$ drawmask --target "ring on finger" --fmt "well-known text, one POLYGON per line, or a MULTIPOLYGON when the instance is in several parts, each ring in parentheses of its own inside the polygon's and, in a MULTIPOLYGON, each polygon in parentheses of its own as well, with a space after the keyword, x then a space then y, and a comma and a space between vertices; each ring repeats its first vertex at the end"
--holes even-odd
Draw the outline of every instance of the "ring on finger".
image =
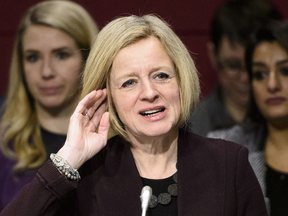
POLYGON ((87 112, 85 115, 85 117, 87 117, 90 121, 91 118, 87 112))

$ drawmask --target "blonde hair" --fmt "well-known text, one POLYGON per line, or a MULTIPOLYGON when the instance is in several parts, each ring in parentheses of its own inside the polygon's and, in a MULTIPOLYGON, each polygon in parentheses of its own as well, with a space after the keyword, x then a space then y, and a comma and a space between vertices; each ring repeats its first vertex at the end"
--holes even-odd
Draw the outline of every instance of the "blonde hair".
POLYGON ((110 121, 112 129, 128 140, 128 136, 120 120, 117 115, 117 111, 113 104, 110 88, 110 74, 112 65, 115 57, 121 49, 142 39, 150 37, 157 37, 174 64, 176 72, 180 91, 181 113, 178 124, 179 128, 188 119, 190 112, 198 102, 200 91, 198 75, 194 62, 185 46, 169 26, 166 22, 154 15, 147 15, 140 17, 133 15, 126 17, 121 17, 114 20, 108 24, 101 30, 96 39, 86 63, 86 67, 84 72, 82 97, 83 97, 94 89, 100 89, 107 88, 108 111, 110 112, 110 121))
POLYGON ((23 36, 27 28, 32 25, 42 25, 58 29, 64 32, 74 39, 82 54, 83 60, 87 59, 92 42, 98 33, 98 27, 86 10, 78 4, 70 1, 43 1, 28 9, 21 20, 18 28, 14 45, 12 58, 9 77, 9 81, 6 106, 1 124, 1 128, 4 138, 3 142, 1 142, 1 149, 6 156, 18 160, 13 170, 23 170, 29 168, 36 168, 40 166, 46 161, 47 157, 43 142, 41 138, 40 126, 36 114, 34 106, 34 100, 27 88, 24 76, 23 65, 22 42, 23 36))

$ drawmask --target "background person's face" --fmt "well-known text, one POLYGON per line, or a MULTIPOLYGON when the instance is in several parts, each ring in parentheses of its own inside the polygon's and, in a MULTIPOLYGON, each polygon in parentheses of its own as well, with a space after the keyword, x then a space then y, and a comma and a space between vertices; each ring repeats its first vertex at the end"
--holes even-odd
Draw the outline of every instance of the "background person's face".
POLYGON ((252 88, 255 101, 260 111, 265 118, 269 121, 288 121, 288 54, 286 50, 284 50, 278 42, 274 41, 275 42, 261 42, 255 49, 253 54, 252 69, 253 78, 252 79, 252 88))
POLYGON ((180 115, 180 98, 178 85, 174 66, 167 53, 166 53, 158 39, 151 37, 152 38, 143 39, 122 49, 116 56, 114 60, 111 72, 111 92, 113 101, 119 117, 124 125, 128 135, 144 137, 155 137, 169 134, 177 125, 180 115))
POLYGON ((231 44, 227 37, 223 37, 219 49, 218 53, 216 57, 218 64, 218 77, 219 81, 223 88, 225 97, 228 97, 229 100, 232 101, 239 106, 244 107, 248 105, 249 97, 249 83, 248 74, 245 67, 245 48, 241 45, 237 43, 231 44))
POLYGON ((53 109, 71 105, 78 100, 80 89, 80 75, 83 62, 81 53, 74 40, 70 36, 63 32, 54 28, 38 25, 29 26, 23 36, 23 62, 25 78, 30 92, 35 102, 36 107, 41 107, 45 109, 53 109))

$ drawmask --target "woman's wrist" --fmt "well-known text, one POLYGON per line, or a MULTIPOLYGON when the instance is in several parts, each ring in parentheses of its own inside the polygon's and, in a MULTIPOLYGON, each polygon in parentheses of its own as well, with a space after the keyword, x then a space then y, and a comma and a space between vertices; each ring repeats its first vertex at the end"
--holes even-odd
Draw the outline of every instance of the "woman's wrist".
POLYGON ((85 162, 81 162, 80 157, 81 159, 80 151, 78 150, 71 150, 71 148, 68 148, 64 146, 57 152, 57 156, 58 155, 66 161, 75 169, 79 169, 82 165, 85 162))
POLYGON ((51 153, 50 156, 50 158, 52 162, 58 169, 61 172, 70 180, 79 181, 81 178, 79 172, 68 163, 65 159, 58 155, 53 153, 51 153))

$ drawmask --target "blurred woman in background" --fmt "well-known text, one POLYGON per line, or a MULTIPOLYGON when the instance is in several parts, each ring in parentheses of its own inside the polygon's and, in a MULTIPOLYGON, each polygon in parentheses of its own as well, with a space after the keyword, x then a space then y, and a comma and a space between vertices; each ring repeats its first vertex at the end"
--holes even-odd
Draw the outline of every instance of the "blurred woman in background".
POLYGON ((280 216, 288 215, 288 118, 288 20, 274 21, 266 27, 258 30, 253 37, 250 45, 247 50, 246 57, 247 69, 249 73, 250 81, 252 90, 251 93, 250 107, 246 121, 242 126, 236 126, 228 130, 216 131, 208 134, 209 137, 219 137, 225 139, 247 146, 249 150, 249 159, 259 181, 266 199, 267 208, 271 208, 271 216, 280 216))
POLYGON ((6 107, 1 124, 1 132, 2 136, 0 158, 1 169, 0 174, 0 211, 17 195, 23 186, 35 177, 36 171, 47 159, 51 152, 57 152, 62 146, 65 141, 70 117, 78 103, 81 91, 81 73, 90 50, 90 46, 98 31, 98 27, 86 10, 81 6, 73 2, 67 1, 43 1, 28 9, 19 24, 13 51, 10 73, 6 107))

